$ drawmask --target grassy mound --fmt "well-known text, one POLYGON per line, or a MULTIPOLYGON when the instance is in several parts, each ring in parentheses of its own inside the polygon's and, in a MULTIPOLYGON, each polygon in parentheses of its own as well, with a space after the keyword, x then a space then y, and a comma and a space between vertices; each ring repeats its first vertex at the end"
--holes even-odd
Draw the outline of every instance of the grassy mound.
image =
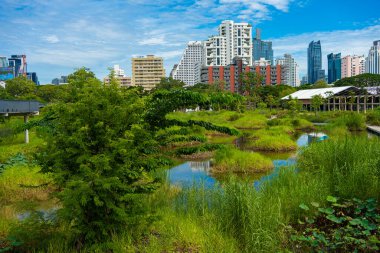
POLYGON ((212 172, 217 173, 231 172, 240 173, 252 173, 265 172, 273 168, 273 164, 271 160, 257 153, 245 152, 231 147, 227 147, 217 151, 215 155, 215 164, 212 169, 212 172))

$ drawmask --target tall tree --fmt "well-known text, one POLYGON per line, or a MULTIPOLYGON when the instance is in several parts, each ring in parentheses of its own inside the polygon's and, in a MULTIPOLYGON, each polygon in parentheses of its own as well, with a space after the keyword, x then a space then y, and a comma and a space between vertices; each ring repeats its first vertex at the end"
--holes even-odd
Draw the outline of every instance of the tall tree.
POLYGON ((313 97, 312 95, 311 102, 311 106, 314 110, 315 111, 315 115, 317 115, 317 111, 319 111, 321 106, 324 102, 324 98, 320 95, 314 95, 313 97))
POLYGON ((36 88, 36 86, 34 82, 26 78, 26 77, 21 76, 13 79, 7 80, 6 83, 5 89, 7 93, 11 96, 15 98, 29 98, 33 96, 34 96, 34 92, 36 88))

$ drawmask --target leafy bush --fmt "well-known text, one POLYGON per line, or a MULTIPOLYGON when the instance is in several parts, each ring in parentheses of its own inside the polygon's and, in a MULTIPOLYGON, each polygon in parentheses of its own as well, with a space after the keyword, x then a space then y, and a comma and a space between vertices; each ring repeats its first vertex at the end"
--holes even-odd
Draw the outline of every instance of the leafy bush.
POLYGON ((190 147, 186 147, 178 148, 175 152, 177 156, 182 155, 189 155, 201 152, 213 151, 221 148, 223 146, 219 144, 205 144, 203 145, 196 146, 190 147))
POLYGON ((365 117, 361 114, 354 112, 346 112, 337 118, 333 120, 332 124, 335 126, 345 126, 351 131, 360 131, 365 130, 366 127, 365 122, 365 117))
POLYGON ((380 108, 376 108, 375 110, 369 111, 367 113, 367 118, 366 120, 368 124, 373 125, 378 125, 379 127, 380 123, 380 108))
POLYGON ((380 222, 380 209, 375 199, 368 199, 364 201, 358 199, 340 200, 339 199, 328 195, 327 200, 329 204, 327 207, 320 207, 319 203, 312 202, 311 205, 301 204, 300 208, 304 210, 305 216, 303 221, 300 220, 298 225, 296 225, 291 238, 297 244, 293 246, 297 251, 306 252, 314 251, 319 252, 378 252, 380 248, 379 232, 380 222))

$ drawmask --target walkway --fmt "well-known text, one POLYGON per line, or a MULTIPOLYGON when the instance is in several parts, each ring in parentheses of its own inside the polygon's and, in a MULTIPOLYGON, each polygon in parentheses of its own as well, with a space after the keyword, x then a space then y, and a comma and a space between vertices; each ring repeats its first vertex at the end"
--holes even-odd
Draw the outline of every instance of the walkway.
POLYGON ((380 126, 371 126, 367 125, 367 129, 372 132, 378 135, 380 135, 380 126))

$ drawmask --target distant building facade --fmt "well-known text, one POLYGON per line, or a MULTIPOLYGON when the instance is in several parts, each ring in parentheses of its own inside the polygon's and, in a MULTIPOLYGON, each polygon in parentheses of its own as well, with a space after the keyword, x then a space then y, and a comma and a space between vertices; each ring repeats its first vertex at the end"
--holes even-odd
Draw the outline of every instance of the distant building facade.
POLYGON ((380 74, 380 40, 378 40, 373 42, 373 46, 371 47, 369 51, 368 56, 366 59, 365 68, 365 72, 368 73, 376 74, 380 74))
POLYGON ((228 90, 232 92, 238 92, 242 85, 241 76, 243 73, 252 72, 262 77, 262 85, 281 85, 284 81, 284 69, 281 65, 253 66, 245 65, 243 59, 236 57, 233 63, 226 66, 206 66, 202 68, 201 75, 201 82, 209 84, 219 83, 223 89, 228 90))
POLYGON ((119 65, 115 65, 114 64, 113 69, 115 76, 122 77, 126 76, 125 75, 125 71, 119 67, 121 66, 119 65))
POLYGON ((298 64, 296 63, 294 58, 289 54, 284 54, 284 57, 276 60, 276 64, 278 65, 282 65, 284 69, 284 84, 294 87, 296 87, 300 86, 300 83, 298 71, 298 64))
POLYGON ((36 72, 27 72, 27 78, 32 81, 37 85, 40 85, 37 74, 36 72))
POLYGON ((259 60, 255 60, 253 63, 253 66, 267 66, 272 65, 271 61, 264 58, 260 58, 259 60))
POLYGON ((354 55, 353 56, 349 55, 344 57, 343 57, 341 61, 341 78, 345 78, 354 76, 359 75, 365 73, 365 58, 364 56, 360 56, 354 55))
POLYGON ((230 20, 226 20, 221 23, 218 29, 219 33, 218 36, 212 36, 207 40, 203 42, 204 52, 204 61, 203 65, 208 66, 225 66, 229 64, 232 64, 235 57, 239 57, 243 59, 244 64, 252 65, 252 26, 247 23, 236 23, 230 20))
MULTIPOLYGON (((122 87, 131 87, 132 85, 132 79, 131 77, 123 76, 117 76, 115 77, 118 82, 121 88, 122 87)), ((109 85, 110 83, 110 79, 108 76, 104 78, 104 83, 105 85, 109 85)))
POLYGON ((256 61, 261 59, 259 58, 263 58, 270 61, 272 65, 274 63, 273 59, 273 55, 272 42, 268 41, 265 41, 261 40, 261 31, 260 29, 256 29, 256 36, 253 40, 253 51, 252 49, 253 55, 253 60, 256 61))
POLYGON ((163 64, 163 58, 159 57, 155 57, 154 55, 148 55, 145 57, 140 57, 132 58, 132 86, 142 86, 146 90, 150 90, 154 88, 159 82, 160 84, 161 78, 165 78, 165 70, 163 64))
POLYGON ((328 83, 330 84, 335 82, 336 81, 341 79, 341 53, 335 54, 332 53, 327 55, 328 63, 328 83))
POLYGON ((322 79, 323 81, 325 78, 325 72, 322 68, 322 54, 321 45, 320 41, 315 42, 313 41, 309 43, 307 58, 308 62, 307 67, 308 65, 308 83, 314 84, 317 81, 322 79))
POLYGON ((22 76, 26 77, 27 75, 27 68, 26 55, 12 55, 11 58, 8 59, 9 65, 10 68, 11 66, 14 70, 14 77, 22 76))
POLYGON ((58 85, 67 84, 68 82, 68 77, 66 76, 62 76, 59 78, 55 78, 52 80, 52 84, 54 85, 58 85))
POLYGON ((187 85, 194 85, 200 82, 200 73, 202 65, 204 61, 204 47, 202 42, 198 41, 192 41, 188 43, 188 44, 185 50, 179 63, 174 66, 170 76, 174 79, 182 81, 187 85))
POLYGON ((7 58, 3 56, 0 56, 0 67, 8 67, 9 66, 7 58))

